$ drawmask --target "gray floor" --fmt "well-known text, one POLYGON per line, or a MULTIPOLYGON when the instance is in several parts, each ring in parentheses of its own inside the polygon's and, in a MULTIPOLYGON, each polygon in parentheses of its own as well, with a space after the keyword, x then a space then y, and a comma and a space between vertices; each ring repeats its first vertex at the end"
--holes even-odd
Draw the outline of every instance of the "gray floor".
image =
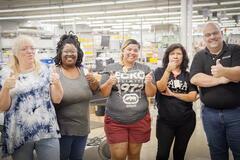
MULTIPOLYGON (((194 104, 194 109, 196 113, 197 117, 197 122, 195 130, 190 140, 185 158, 187 160, 210 160, 209 152, 207 143, 201 120, 199 103, 194 104)), ((141 160, 155 160, 157 145, 157 141, 155 137, 155 128, 156 122, 157 110, 152 107, 151 108, 152 126, 151 139, 149 142, 144 144, 141 153, 141 160)), ((101 159, 98 155, 97 150, 98 152, 97 147, 89 147, 86 149, 85 160, 101 160, 101 159)), ((89 136, 89 138, 94 137, 102 137, 104 136, 104 132, 102 127, 100 128, 96 128, 92 130, 89 136)), ((172 160, 172 151, 169 159, 170 160, 172 160)), ((230 160, 234 160, 230 154, 230 160)), ((95 120, 93 121, 96 121, 96 117, 92 116, 95 120)), ((102 121, 101 117, 100 119, 99 117, 99 121, 102 121)))

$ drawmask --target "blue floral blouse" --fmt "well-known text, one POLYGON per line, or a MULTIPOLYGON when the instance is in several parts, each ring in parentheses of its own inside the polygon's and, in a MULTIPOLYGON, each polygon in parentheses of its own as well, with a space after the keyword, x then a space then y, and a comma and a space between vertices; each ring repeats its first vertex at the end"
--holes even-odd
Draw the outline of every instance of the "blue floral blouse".
MULTIPOLYGON (((44 65, 41 68, 39 73, 33 72, 22 74, 18 76, 15 88, 10 90, 10 94, 12 101, 9 110, 4 113, 4 118, 3 141, 3 155, 5 156, 11 154, 27 142, 31 142, 36 141, 47 138, 59 138, 60 136, 59 129, 56 118, 55 110, 51 100, 50 91, 50 69, 44 65)), ((5 80, 10 74, 10 69, 6 68, 0 71, 0 91, 5 80)))

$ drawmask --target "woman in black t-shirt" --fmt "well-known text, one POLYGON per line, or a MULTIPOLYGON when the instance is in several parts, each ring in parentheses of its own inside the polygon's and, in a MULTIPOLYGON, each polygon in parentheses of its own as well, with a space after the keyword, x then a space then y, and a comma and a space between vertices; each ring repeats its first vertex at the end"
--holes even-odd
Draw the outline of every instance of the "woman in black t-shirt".
POLYGON ((156 130, 156 134, 158 141, 158 147, 156 160, 168 160, 169 154, 173 140, 175 139, 174 143, 173 154, 175 160, 183 160, 189 140, 194 130, 196 122, 195 114, 192 108, 192 102, 196 100, 197 94, 197 87, 191 84, 190 85, 189 72, 186 71, 189 61, 185 48, 180 44, 171 44, 167 49, 163 58, 163 67, 155 69, 155 76, 158 92, 157 90, 156 99, 158 110, 158 116, 156 130))

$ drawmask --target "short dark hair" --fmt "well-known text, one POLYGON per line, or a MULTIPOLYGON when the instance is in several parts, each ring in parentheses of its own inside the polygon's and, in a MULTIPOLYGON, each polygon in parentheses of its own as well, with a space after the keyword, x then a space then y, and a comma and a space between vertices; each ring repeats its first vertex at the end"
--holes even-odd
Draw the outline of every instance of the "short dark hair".
POLYGON ((59 42, 58 41, 56 50, 57 54, 55 58, 54 59, 55 64, 57 65, 61 65, 61 59, 62 51, 65 45, 68 44, 73 44, 77 49, 77 60, 75 66, 79 67, 82 66, 82 61, 84 53, 83 52, 81 48, 80 49, 80 44, 78 40, 78 37, 76 35, 69 33, 70 34, 65 34, 61 36, 59 42))
POLYGON ((170 52, 172 52, 174 50, 178 48, 181 49, 183 55, 183 59, 181 64, 180 67, 181 70, 186 71, 186 70, 188 67, 189 59, 186 51, 184 47, 179 43, 173 43, 175 44, 171 44, 166 50, 162 61, 163 68, 166 69, 168 65, 169 61, 169 56, 170 52))

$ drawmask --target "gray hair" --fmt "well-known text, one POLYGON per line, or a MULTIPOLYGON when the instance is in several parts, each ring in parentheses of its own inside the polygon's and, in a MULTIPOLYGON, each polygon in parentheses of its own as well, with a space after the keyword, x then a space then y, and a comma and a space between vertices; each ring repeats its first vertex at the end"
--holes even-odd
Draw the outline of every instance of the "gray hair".
POLYGON ((215 26, 221 33, 221 28, 219 24, 220 23, 217 23, 213 21, 210 21, 206 22, 203 26, 202 31, 204 31, 205 30, 207 26, 211 25, 215 26))

